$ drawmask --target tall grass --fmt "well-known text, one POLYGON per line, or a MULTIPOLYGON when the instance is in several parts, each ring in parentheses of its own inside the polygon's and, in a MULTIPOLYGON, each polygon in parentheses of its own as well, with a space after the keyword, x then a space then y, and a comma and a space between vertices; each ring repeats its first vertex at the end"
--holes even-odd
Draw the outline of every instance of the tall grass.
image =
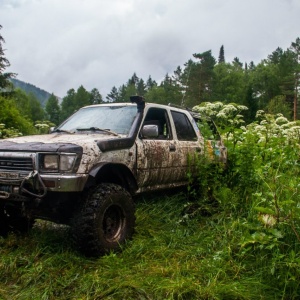
POLYGON ((300 235, 299 174, 300 170, 299 147, 300 128, 286 121, 280 126, 277 119, 265 118, 244 128, 231 128, 226 136, 230 162, 225 170, 199 160, 198 165, 197 189, 189 188, 189 193, 176 191, 172 194, 163 193, 144 196, 136 200, 137 227, 133 240, 128 241, 121 252, 108 254, 98 259, 89 259, 74 250, 71 244, 68 227, 54 225, 47 222, 39 222, 28 236, 9 235, 7 239, 0 239, 0 299, 173 299, 300 299, 300 235))
POLYGON ((274 299, 278 288, 270 286, 270 280, 265 277, 265 262, 253 254, 245 253, 241 255, 238 243, 245 230, 243 220, 235 219, 222 212, 209 216, 194 215, 192 219, 186 217, 186 194, 178 194, 172 196, 168 195, 145 199, 140 199, 137 203, 137 226, 134 239, 128 242, 121 253, 112 253, 95 260, 84 258, 72 248, 67 227, 58 227, 46 222, 39 222, 28 236, 11 235, 6 239, 1 239, 0 288, 1 299, 261 299, 274 299), (256 268, 260 262, 264 267, 256 268))

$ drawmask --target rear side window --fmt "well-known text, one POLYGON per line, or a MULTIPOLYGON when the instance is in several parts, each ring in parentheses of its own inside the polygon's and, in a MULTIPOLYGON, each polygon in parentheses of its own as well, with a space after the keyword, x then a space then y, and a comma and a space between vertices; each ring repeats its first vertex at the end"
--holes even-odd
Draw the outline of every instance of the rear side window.
POLYGON ((178 140, 189 141, 193 141, 197 140, 197 136, 195 132, 191 123, 185 114, 179 112, 173 111, 171 111, 172 116, 174 121, 177 134, 178 140))

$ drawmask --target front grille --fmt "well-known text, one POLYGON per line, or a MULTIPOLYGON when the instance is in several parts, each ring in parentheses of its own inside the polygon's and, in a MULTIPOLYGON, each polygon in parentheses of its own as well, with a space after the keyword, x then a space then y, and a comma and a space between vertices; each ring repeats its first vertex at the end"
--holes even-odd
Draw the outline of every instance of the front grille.
POLYGON ((33 162, 31 157, 0 157, 0 170, 20 171, 32 171, 33 169, 33 162))

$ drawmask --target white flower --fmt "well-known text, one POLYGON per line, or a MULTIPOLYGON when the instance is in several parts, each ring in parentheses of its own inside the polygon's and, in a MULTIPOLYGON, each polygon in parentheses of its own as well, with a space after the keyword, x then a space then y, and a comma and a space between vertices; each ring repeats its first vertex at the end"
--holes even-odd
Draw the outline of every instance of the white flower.
POLYGON ((256 113, 256 118, 261 117, 265 115, 265 112, 262 110, 258 110, 256 113))
POLYGON ((260 123, 260 125, 267 125, 269 123, 265 120, 262 120, 260 123))
POLYGON ((240 110, 248 110, 248 107, 241 105, 239 105, 236 107, 240 110))
POLYGON ((216 116, 216 117, 226 119, 227 117, 227 116, 224 112, 220 111, 216 116))
POLYGON ((277 125, 278 124, 284 124, 288 123, 288 119, 282 116, 278 117, 277 117, 275 121, 277 125))

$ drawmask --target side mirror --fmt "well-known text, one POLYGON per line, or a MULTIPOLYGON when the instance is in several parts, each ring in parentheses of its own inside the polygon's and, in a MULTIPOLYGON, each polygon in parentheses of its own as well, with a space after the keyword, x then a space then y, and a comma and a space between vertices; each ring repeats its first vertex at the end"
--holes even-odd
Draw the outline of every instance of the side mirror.
POLYGON ((157 138, 159 135, 158 126, 156 125, 144 125, 142 128, 141 133, 142 137, 147 139, 148 138, 157 138))

